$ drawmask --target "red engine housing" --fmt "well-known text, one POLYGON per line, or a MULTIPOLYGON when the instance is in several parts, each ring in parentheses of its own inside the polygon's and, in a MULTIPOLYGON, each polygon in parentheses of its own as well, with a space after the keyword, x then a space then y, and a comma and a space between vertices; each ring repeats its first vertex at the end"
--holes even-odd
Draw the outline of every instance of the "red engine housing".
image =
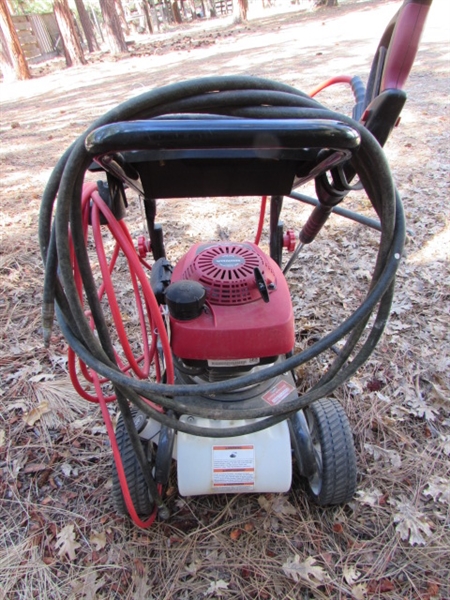
POLYGON ((251 243, 214 242, 194 245, 177 264, 172 275, 172 281, 191 280, 199 282, 206 289, 206 302, 204 310, 199 317, 184 322, 171 316, 171 343, 174 354, 183 359, 217 361, 241 361, 282 355, 291 351, 294 346, 294 324, 292 304, 287 283, 278 265, 257 246, 251 243), (258 287, 255 275, 255 268, 263 275, 269 294, 269 301, 265 302, 258 287))

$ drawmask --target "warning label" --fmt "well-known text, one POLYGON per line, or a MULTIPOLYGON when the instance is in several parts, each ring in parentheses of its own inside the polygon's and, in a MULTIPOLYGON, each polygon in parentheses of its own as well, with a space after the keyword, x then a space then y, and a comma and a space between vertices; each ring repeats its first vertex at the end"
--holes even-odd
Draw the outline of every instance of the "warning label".
POLYGON ((284 380, 280 381, 267 392, 262 396, 264 401, 271 405, 277 405, 283 400, 291 394, 291 392, 295 390, 294 386, 291 385, 284 380))
POLYGON ((213 446, 213 459, 212 463, 213 467, 213 487, 219 488, 230 487, 243 486, 247 489, 251 489, 254 485, 255 481, 255 454, 253 445, 242 445, 240 446, 213 446))

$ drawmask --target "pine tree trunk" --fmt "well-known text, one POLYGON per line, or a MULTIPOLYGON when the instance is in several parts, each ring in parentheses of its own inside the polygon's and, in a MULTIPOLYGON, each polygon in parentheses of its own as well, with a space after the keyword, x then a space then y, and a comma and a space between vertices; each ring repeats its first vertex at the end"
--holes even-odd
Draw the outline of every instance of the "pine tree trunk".
POLYGON ((32 78, 22 47, 20 45, 19 38, 13 23, 6 0, 0 0, 0 64, 3 75, 4 81, 23 80, 32 78))
POLYGON ((174 15, 175 21, 177 24, 181 24, 183 21, 181 12, 177 2, 176 1, 176 0, 172 2, 172 11, 174 15))
POLYGON ((99 0, 104 22, 105 32, 109 47, 112 54, 118 54, 128 52, 127 46, 115 5, 114 0, 99 0))
POLYGON ((158 17, 158 15, 155 4, 155 0, 148 0, 148 1, 153 12, 150 12, 153 22, 152 20, 153 29, 159 32, 161 28, 160 23, 158 17))
POLYGON ((68 4, 68 0, 54 0, 54 12, 55 16, 61 36, 67 68, 76 65, 83 65, 87 63, 81 45, 80 39, 76 29, 74 19, 68 4))
POLYGON ((125 13, 121 0, 115 0, 115 3, 119 20, 121 23, 122 28, 126 35, 130 35, 130 30, 129 25, 126 19, 125 13))
POLYGON ((149 33, 154 34, 149 7, 147 0, 142 0, 142 6, 145 18, 146 23, 149 33))
POLYGON ((241 22, 247 20, 248 6, 248 0, 233 0, 233 4, 234 22, 241 22))
POLYGON ((217 11, 216 9, 214 0, 207 0, 209 1, 210 13, 210 17, 212 18, 216 18, 217 16, 217 11))
POLYGON ((75 0, 77 10, 88 47, 89 52, 91 53, 100 49, 100 48, 95 36, 94 29, 91 22, 86 9, 84 5, 83 0, 75 0))

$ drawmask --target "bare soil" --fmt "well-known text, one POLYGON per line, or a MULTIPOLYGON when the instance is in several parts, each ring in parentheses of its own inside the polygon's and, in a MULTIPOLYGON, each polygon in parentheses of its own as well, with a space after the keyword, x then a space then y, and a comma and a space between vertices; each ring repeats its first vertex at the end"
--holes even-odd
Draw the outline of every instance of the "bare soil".
MULTIPOLYGON (((67 375, 67 346, 56 325, 49 350, 43 346, 40 318, 43 272, 36 236, 41 194, 57 159, 94 119, 124 100, 161 85, 208 74, 245 74, 269 77, 307 91, 334 74, 356 74, 366 79, 378 39, 400 3, 382 0, 349 1, 336 9, 260 13, 243 26, 220 20, 190 25, 132 43, 129 55, 114 58, 104 51, 91 56, 86 67, 64 69, 60 59, 33 66, 33 80, 1 86, 1 134, 0 371, 0 598, 101 599, 227 599, 318 598, 446 599, 450 597, 450 493, 450 343, 449 78, 450 6, 446 0, 434 0, 417 59, 407 85, 408 101, 399 124, 385 149, 406 209, 408 236, 390 321, 377 350, 356 376, 334 394, 346 408, 353 430, 358 461, 358 488, 354 501, 343 507, 320 509, 310 503, 296 476, 290 494, 179 498, 174 476, 166 494, 172 517, 143 532, 113 511, 111 496, 111 451, 99 410, 77 397, 67 375)), ((316 241, 304 251, 290 278, 300 349, 335 327, 360 302, 373 265, 378 234, 334 216, 316 241)), ((238 199, 232 204, 197 201, 163 201, 158 212, 165 229, 169 256, 175 261, 196 240, 253 238, 258 218, 258 201, 238 199)), ((350 114, 352 96, 344 86, 336 86, 318 96, 326 106, 350 114)), ((285 223, 299 231, 311 209, 286 201, 285 223)), ((133 236, 144 232, 139 202, 135 197, 128 215, 133 236)), ((301 374, 305 388, 317 379, 328 357, 311 363, 301 374)), ((354 192, 343 205, 371 214, 362 194, 354 192)), ((266 230, 261 245, 268 245, 266 230)))

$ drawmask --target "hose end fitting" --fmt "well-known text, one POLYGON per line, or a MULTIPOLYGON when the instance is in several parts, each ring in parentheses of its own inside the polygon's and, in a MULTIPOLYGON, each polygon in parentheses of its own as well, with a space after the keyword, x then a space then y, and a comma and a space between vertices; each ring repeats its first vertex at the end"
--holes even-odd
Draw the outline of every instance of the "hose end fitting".
POLYGON ((42 309, 42 320, 43 332, 44 344, 47 349, 50 345, 50 341, 52 333, 52 329, 54 318, 54 303, 44 303, 42 309))

